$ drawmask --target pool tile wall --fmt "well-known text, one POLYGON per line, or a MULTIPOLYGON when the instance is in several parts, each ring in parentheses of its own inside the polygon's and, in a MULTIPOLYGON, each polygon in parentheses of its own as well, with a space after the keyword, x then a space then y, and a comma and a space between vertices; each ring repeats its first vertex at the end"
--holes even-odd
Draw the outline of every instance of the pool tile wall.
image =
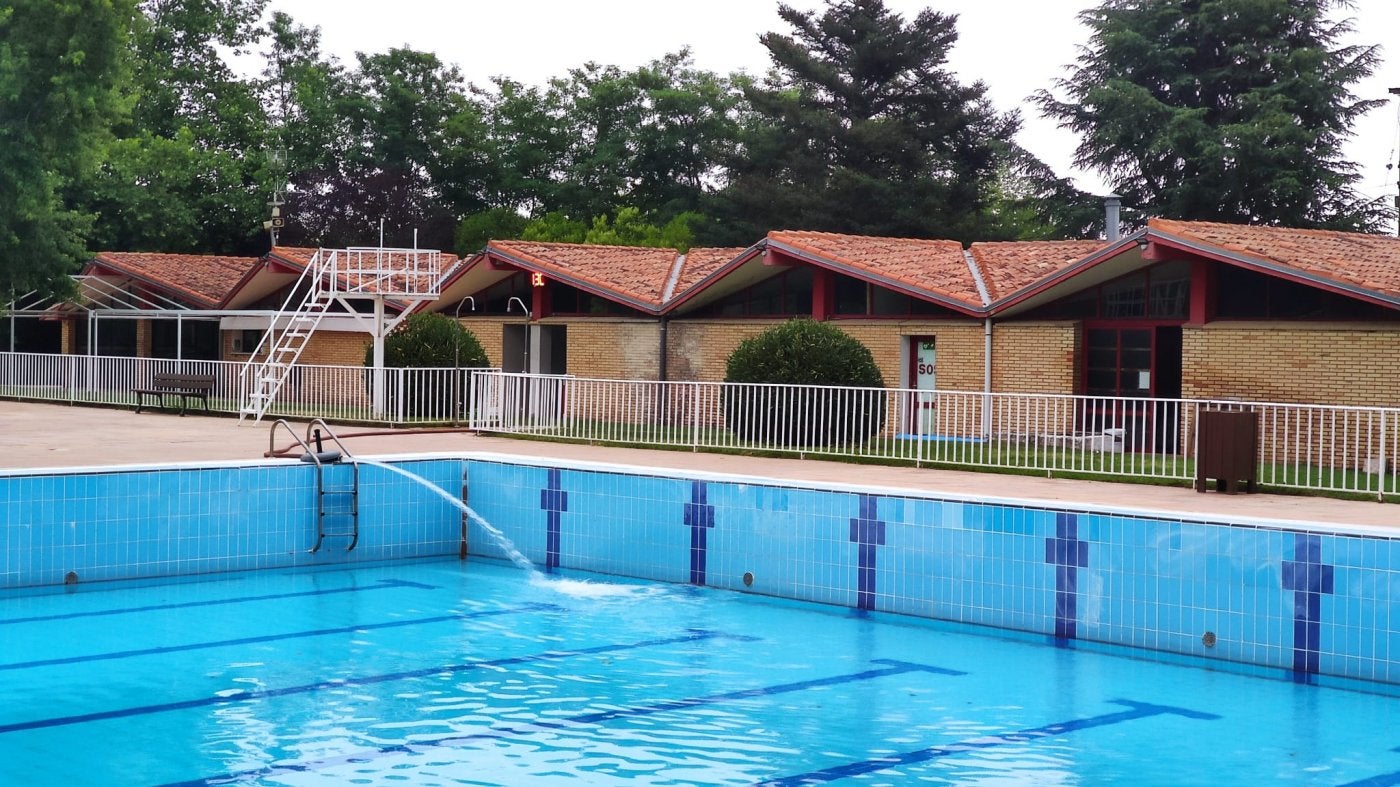
MULTIPOLYGON (((961 500, 941 500, 909 494, 805 489, 773 483, 744 483, 469 460, 470 504, 538 564, 686 583, 1045 634, 1064 643, 1097 641, 1284 669, 1301 681, 1324 675, 1400 684, 1400 540, 1377 533, 1330 532, 1253 523, 1231 524, 961 500)), ((501 555, 484 532, 473 528, 470 547, 475 554, 501 555)))
MULTIPOLYGON (((795 485, 455 458, 396 461, 394 465, 425 477, 440 493, 379 467, 361 467, 360 545, 346 553, 346 539, 330 538, 315 555, 315 469, 296 463, 87 472, 0 474, 0 588, 61 584, 69 571, 86 581, 457 555, 462 514, 452 502, 468 476, 470 503, 537 564, 728 589, 1045 634, 1062 642, 1097 641, 1279 668, 1303 680, 1330 675, 1400 684, 1400 540, 1377 534, 1206 522, 998 502, 940 499, 903 492, 804 488, 795 485)), ((504 556, 475 523, 469 537, 474 555, 504 556)), ((342 465, 327 470, 332 483, 351 470, 342 465)))
MULTIPOLYGON (((319 552, 309 553, 316 536, 315 468, 309 464, 289 463, 275 465, 136 469, 113 472, 0 474, 0 588, 61 584, 70 571, 82 582, 457 554, 460 537, 460 512, 451 502, 407 478, 373 466, 361 467, 360 539, 356 549, 347 553, 348 538, 327 538, 319 552)), ((458 497, 464 464, 459 459, 399 463, 458 497)), ((326 485, 348 485, 352 468, 347 464, 326 467, 326 485)), ((336 529, 345 529, 342 520, 329 523, 336 529)))

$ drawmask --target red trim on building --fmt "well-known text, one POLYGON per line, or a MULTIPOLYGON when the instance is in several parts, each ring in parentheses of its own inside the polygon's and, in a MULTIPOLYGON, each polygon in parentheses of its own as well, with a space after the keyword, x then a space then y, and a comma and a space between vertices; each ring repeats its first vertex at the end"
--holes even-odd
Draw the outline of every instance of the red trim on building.
POLYGON ((812 305, 811 310, 812 320, 825 321, 829 319, 834 311, 835 275, 829 270, 825 268, 814 266, 813 271, 812 305))

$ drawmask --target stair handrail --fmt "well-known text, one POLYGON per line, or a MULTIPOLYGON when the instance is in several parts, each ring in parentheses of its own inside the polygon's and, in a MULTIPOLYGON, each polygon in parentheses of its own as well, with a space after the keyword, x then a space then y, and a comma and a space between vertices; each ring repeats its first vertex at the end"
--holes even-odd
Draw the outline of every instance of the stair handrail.
POLYGON ((319 259, 325 250, 318 249, 289 290, 286 298, 277 312, 270 319, 269 326, 245 363, 241 374, 244 378, 255 364, 260 366, 271 359, 270 350, 268 359, 258 362, 258 356, 268 346, 270 338, 275 335, 279 320, 288 314, 289 310, 303 281, 310 280, 310 288, 303 300, 310 297, 312 293, 318 286, 313 270, 321 267, 322 261, 319 259))
POLYGON ((278 457, 287 455, 285 451, 279 451, 275 446, 276 434, 279 427, 283 428, 304 451, 299 460, 321 466, 338 462, 342 458, 353 458, 348 450, 324 421, 318 417, 308 424, 307 439, 303 438, 286 419, 278 419, 271 425, 269 433, 269 447, 264 457, 278 457), (309 443, 312 425, 321 424, 341 451, 316 451, 309 443))
POLYGON ((313 418, 307 425, 306 430, 306 439, 300 442, 304 445, 309 444, 313 439, 313 430, 318 426, 323 429, 326 436, 329 436, 339 450, 340 455, 345 458, 353 460, 353 456, 349 450, 322 417, 313 418))

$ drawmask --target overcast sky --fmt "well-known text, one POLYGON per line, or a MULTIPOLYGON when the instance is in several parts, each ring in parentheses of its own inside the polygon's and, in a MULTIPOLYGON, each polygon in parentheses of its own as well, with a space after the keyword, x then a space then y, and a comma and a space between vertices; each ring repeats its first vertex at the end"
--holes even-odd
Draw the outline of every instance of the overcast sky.
MULTIPOLYGON (((450 4, 442 0, 271 0, 270 8, 286 12, 303 25, 321 27, 324 50, 350 65, 356 52, 379 52, 398 45, 431 51, 460 68, 467 80, 483 84, 497 74, 535 85, 588 61, 632 68, 688 46, 698 67, 722 73, 743 70, 761 76, 770 62, 757 37, 765 31, 791 31, 777 15, 777 0, 703 0, 678 3, 671 0, 463 0, 450 4)), ((1062 175, 1073 176, 1080 187, 1100 194, 1106 190, 1097 175, 1074 170, 1070 164, 1077 139, 1039 116, 1024 100, 1037 89, 1052 87, 1088 36, 1076 14, 1097 4, 1091 0, 885 0, 888 8, 910 19, 925 7, 958 15, 959 40, 949 62, 964 81, 983 80, 999 110, 1021 109, 1025 124, 1019 141, 1062 175)), ((1361 191, 1368 196, 1388 196, 1396 193, 1396 172, 1386 168, 1396 157, 1398 102, 1392 102, 1359 122, 1347 155, 1362 168, 1361 191)), ((1381 43, 1400 29, 1400 3, 1395 0, 1357 0, 1348 15, 1355 21, 1357 43, 1381 43)), ((1384 62, 1375 76, 1355 88, 1359 96, 1388 98, 1388 87, 1400 87, 1400 46, 1382 53, 1384 62)), ((822 0, 789 0, 789 4, 804 11, 824 7, 822 0)))

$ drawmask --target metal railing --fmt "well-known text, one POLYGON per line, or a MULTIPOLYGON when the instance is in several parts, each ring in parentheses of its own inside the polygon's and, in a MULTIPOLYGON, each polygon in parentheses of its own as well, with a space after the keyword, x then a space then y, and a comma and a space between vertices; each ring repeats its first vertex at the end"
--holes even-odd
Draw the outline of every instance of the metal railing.
MULTIPOLYGON (((1199 415, 1203 409, 1248 409, 1258 416, 1257 481, 1269 487, 1400 497, 1400 409, 1251 402, 686 382, 631 381, 507 373, 480 369, 386 369, 386 398, 378 412, 372 407, 371 370, 365 367, 297 365, 269 414, 277 417, 395 425, 462 424, 484 432, 533 435, 562 440, 696 450, 722 450, 904 462, 919 465, 1016 470, 1056 475, 1077 474, 1180 482, 1195 481, 1199 415)), ((0 398, 135 407, 135 389, 149 387, 155 373, 203 374, 216 379, 208 401, 211 411, 236 414, 240 407, 237 362, 0 352, 0 398)))
POLYGON ((610 380, 483 371, 473 374, 474 428, 489 432, 536 435, 555 439, 696 450, 727 450, 907 462, 912 464, 1152 479, 1176 482, 1196 481, 1197 425, 1202 409, 1252 410, 1259 418, 1257 481, 1274 487, 1370 494, 1379 497, 1400 494, 1400 408, 1373 408, 1252 402, 717 383, 610 380))
MULTIPOLYGON (((300 418, 320 417, 333 420, 395 425, 465 423, 470 419, 471 368, 385 369, 387 397, 379 412, 372 407, 372 370, 366 367, 299 365, 293 367, 278 397, 267 413, 273 417, 300 418)), ((26 400, 136 406, 135 389, 150 387, 154 374, 179 373, 210 375, 216 381, 207 401, 212 412, 237 414, 246 402, 240 384, 241 362, 183 360, 102 356, 19 353, 0 353, 0 397, 26 400)))

